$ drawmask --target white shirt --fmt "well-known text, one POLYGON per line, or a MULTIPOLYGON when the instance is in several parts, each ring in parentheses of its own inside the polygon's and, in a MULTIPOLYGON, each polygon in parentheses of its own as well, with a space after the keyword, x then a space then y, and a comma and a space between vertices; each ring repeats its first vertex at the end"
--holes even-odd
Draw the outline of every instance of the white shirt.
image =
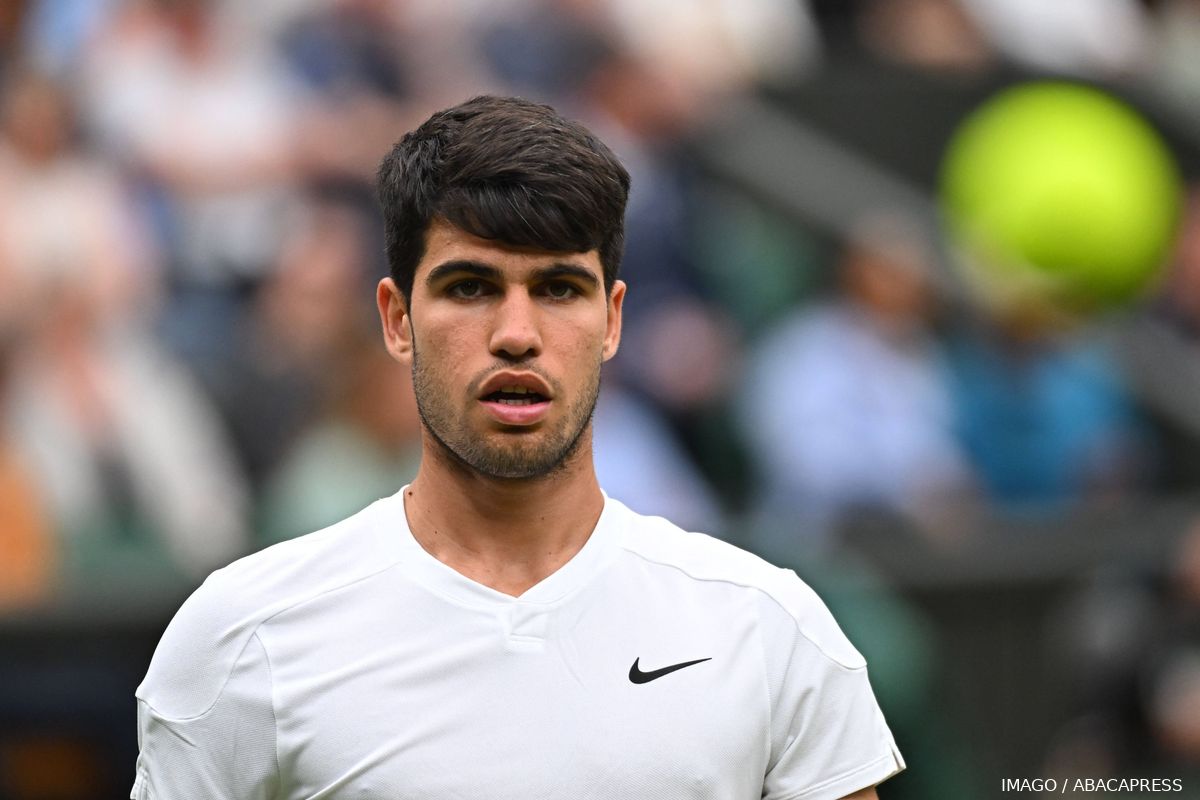
POLYGON ((639 516, 609 497, 589 541, 567 564, 516 599, 474 582, 424 552, 407 528, 402 490, 335 526, 264 550, 213 574, 182 607, 165 633, 138 693, 140 755, 132 797, 138 800, 229 798, 545 799, 678 798, 833 800, 881 781, 905 767, 869 686, 864 663, 815 594, 794 575, 711 537, 682 531, 661 518, 639 516))

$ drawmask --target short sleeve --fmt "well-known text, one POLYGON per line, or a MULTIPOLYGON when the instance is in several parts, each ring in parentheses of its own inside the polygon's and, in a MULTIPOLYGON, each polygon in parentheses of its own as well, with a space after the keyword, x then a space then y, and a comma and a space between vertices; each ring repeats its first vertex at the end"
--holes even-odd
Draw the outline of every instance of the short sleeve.
MULTIPOLYGON (((275 721, 268 656, 258 636, 251 635, 212 704, 191 717, 171 717, 154 706, 154 697, 138 695, 139 753, 135 783, 130 796, 133 800, 263 800, 274 797, 278 781, 275 721)), ((172 660, 156 658, 151 670, 169 670, 172 660)), ((170 684, 173 675, 158 674, 155 681, 170 684)))
POLYGON ((810 597, 799 617, 767 598, 762 609, 764 654, 771 707, 770 757, 762 796, 768 800, 836 800, 876 784, 903 770, 905 766, 870 686, 865 662, 846 638, 823 603, 806 587, 810 597))

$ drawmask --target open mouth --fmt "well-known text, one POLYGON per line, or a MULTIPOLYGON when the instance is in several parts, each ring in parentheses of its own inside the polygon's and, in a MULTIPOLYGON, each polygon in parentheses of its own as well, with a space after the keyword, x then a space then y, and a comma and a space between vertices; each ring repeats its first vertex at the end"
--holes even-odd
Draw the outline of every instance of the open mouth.
POLYGON ((528 406, 546 402, 548 398, 524 387, 504 387, 499 390, 490 393, 481 398, 486 402, 494 402, 511 406, 528 406))

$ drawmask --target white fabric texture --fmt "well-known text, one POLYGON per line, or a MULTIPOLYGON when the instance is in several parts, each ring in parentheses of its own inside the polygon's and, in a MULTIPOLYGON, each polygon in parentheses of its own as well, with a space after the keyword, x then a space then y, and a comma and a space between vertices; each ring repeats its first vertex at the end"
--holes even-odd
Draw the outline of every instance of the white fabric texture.
POLYGON ((865 664, 816 595, 794 575, 709 536, 684 532, 660 518, 640 516, 610 498, 588 542, 567 564, 516 599, 471 581, 424 552, 407 528, 401 492, 330 528, 272 547, 213 574, 179 611, 161 641, 138 695, 141 751, 133 797, 139 800, 230 798, 494 798, 504 800, 548 798, 750 798, 833 800, 886 779, 904 766, 868 684, 865 664), (645 673, 697 661, 639 684, 631 679, 634 662, 645 673))

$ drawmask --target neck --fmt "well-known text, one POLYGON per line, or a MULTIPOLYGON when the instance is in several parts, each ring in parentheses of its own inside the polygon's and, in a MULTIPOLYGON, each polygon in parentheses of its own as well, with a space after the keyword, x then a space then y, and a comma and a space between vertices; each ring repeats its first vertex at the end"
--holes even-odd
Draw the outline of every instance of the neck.
POLYGON ((428 553, 470 579, 511 596, 520 595, 570 560, 586 543, 605 504, 593 467, 589 430, 586 441, 554 473, 534 479, 497 479, 483 476, 440 453, 434 454, 427 442, 418 474, 405 493, 405 510, 412 535, 428 553))

